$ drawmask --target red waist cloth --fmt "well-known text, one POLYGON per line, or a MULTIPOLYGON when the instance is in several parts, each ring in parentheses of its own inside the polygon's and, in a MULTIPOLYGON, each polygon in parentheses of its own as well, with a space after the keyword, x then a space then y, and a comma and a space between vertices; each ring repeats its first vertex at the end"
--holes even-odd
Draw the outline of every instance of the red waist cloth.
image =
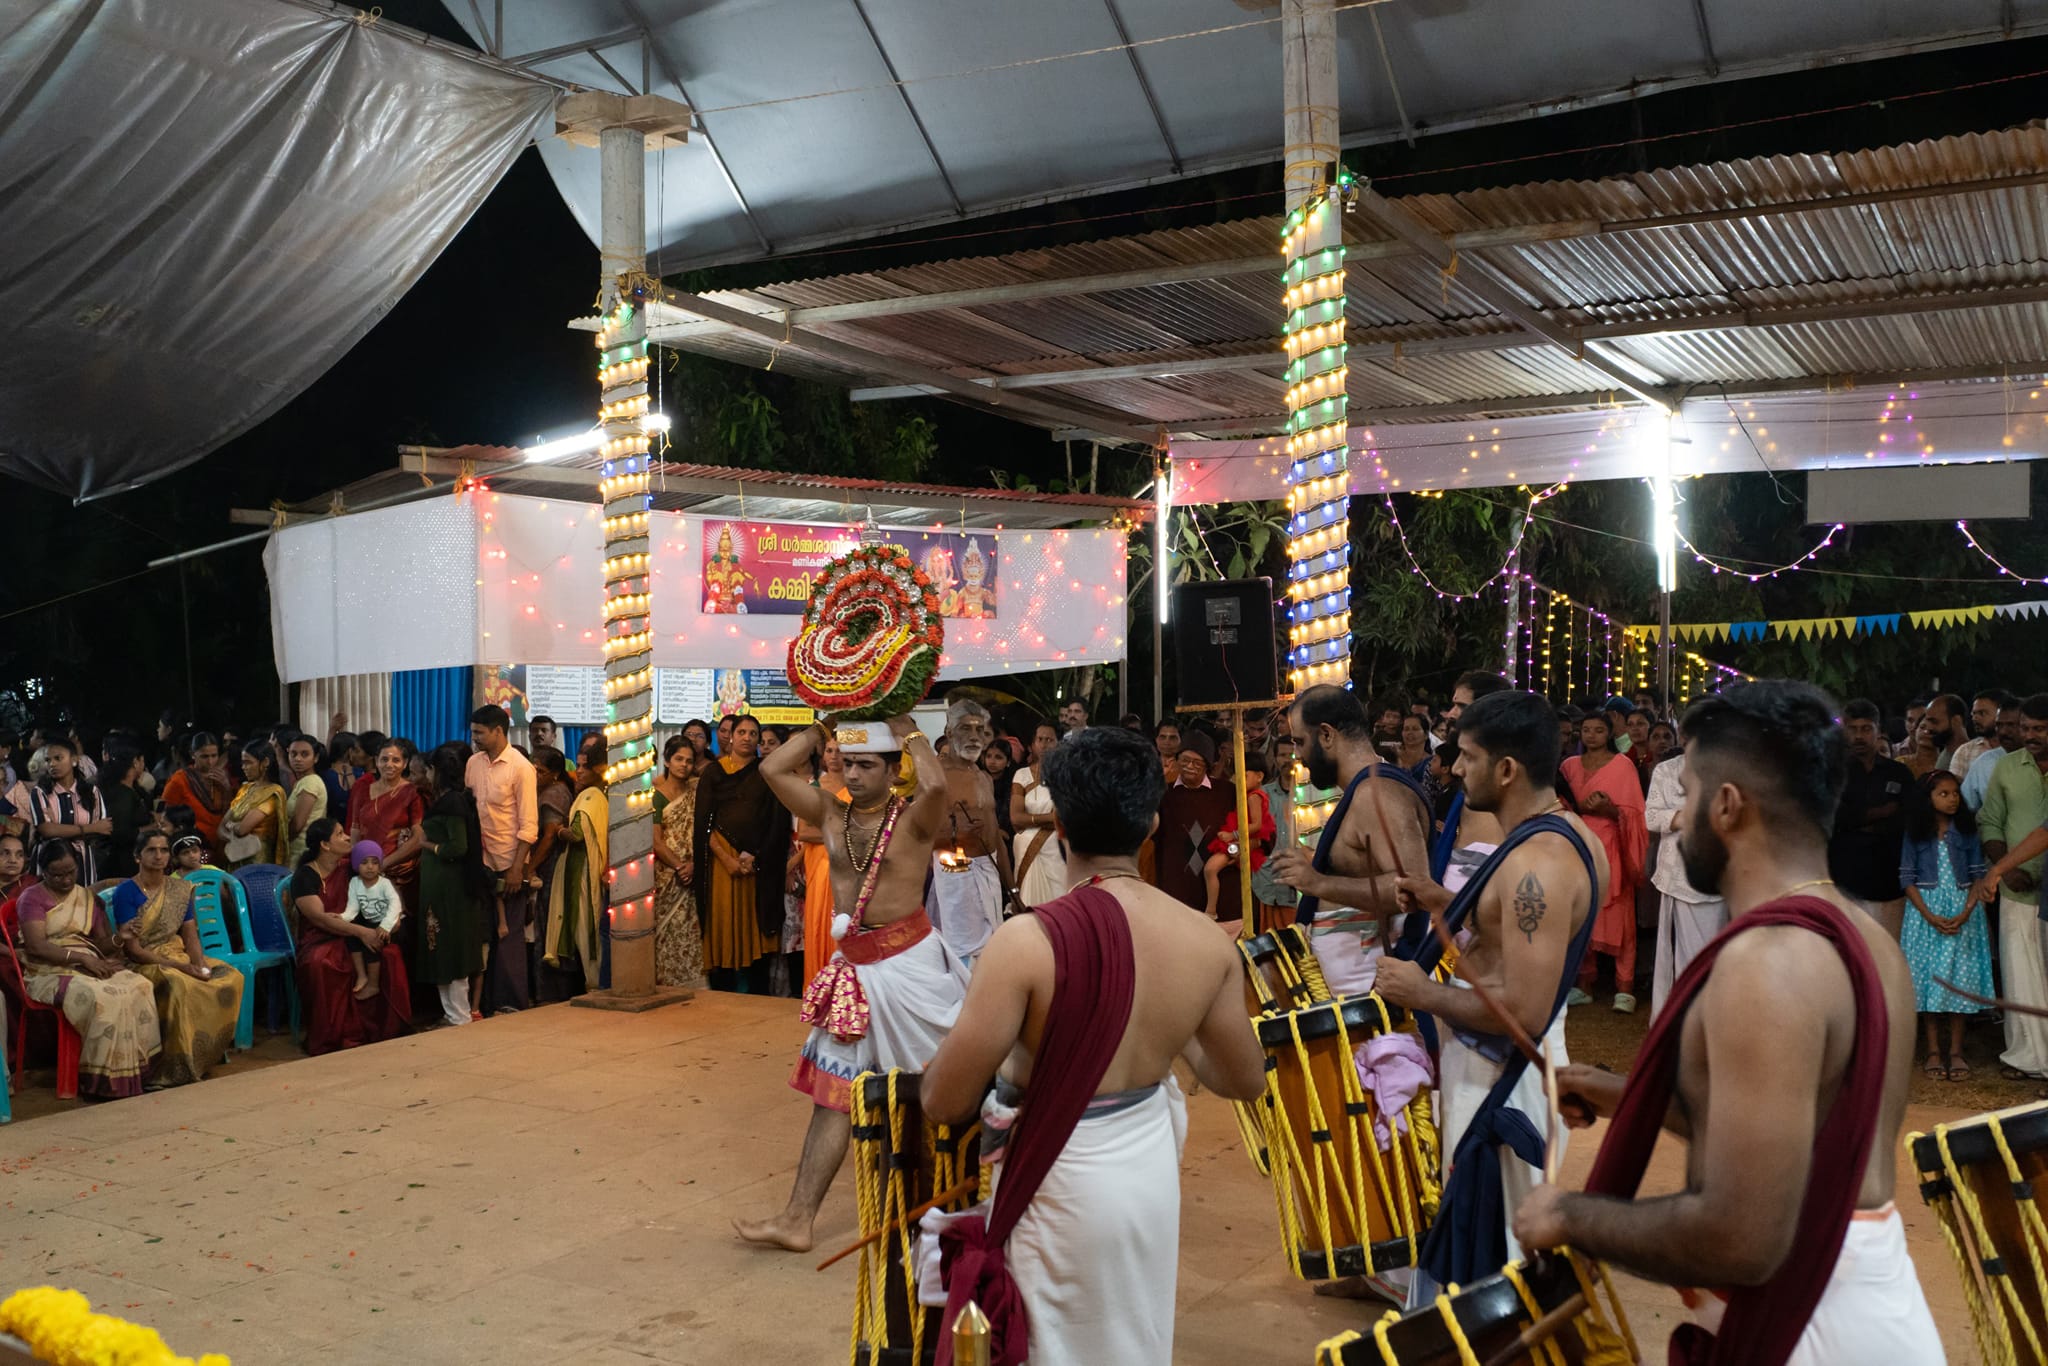
POLYGON ((1005 1264, 1005 1243, 1083 1116, 1121 1042, 1133 1002, 1135 967, 1128 922, 1117 899, 1093 885, 1085 885, 1034 909, 1054 954, 1055 985, 1042 1037, 1033 1059, 1029 1086, 1005 1151, 1003 1176, 986 1219, 970 1218, 951 1223, 941 1236, 943 1273, 948 1292, 935 1366, 951 1366, 953 1322, 969 1301, 977 1302, 991 1324, 990 1366, 1017 1366, 1029 1357, 1028 1323, 1022 1296, 1005 1264))
POLYGON ((877 928, 850 932, 838 942, 838 948, 848 961, 860 965, 867 965, 898 955, 919 943, 934 931, 927 912, 922 907, 911 915, 877 928))
POLYGON ((1793 1352, 1832 1275, 1859 1194, 1867 1160, 1875 1139, 1887 1057, 1887 1009, 1875 963, 1861 934, 1841 910, 1821 898, 1801 896, 1766 903, 1737 918, 1698 954, 1672 988, 1671 1004, 1660 1011, 1641 1048, 1587 1183, 1587 1193, 1631 1199, 1637 1190, 1675 1090, 1685 1014, 1705 984, 1718 953, 1737 936, 1756 927, 1793 926, 1820 935, 1833 945, 1848 971, 1855 1007, 1855 1035, 1842 1086, 1814 1138, 1814 1154, 1793 1245, 1774 1277, 1766 1285, 1731 1290, 1718 1335, 1687 1323, 1672 1334, 1670 1366, 1783 1366, 1793 1352))
POLYGON ((926 911, 921 908, 910 916, 877 928, 850 931, 838 944, 838 953, 811 979, 804 993, 799 1019, 804 1025, 826 1028, 843 1043, 866 1037, 871 1019, 869 1003, 854 966, 867 966, 902 954, 927 938, 934 931, 926 911))

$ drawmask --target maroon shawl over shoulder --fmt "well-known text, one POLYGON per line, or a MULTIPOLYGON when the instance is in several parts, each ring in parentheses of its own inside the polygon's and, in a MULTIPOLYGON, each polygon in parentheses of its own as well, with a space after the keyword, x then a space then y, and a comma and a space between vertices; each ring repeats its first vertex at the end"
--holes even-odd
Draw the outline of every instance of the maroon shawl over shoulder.
POLYGON ((1005 1264, 1005 1243, 1083 1116, 1121 1042, 1133 1003, 1135 964, 1128 922, 1119 901, 1096 886, 1082 886, 1033 910, 1052 946, 1055 965, 1054 993, 1024 1099, 1005 1150, 1002 1175, 986 1223, 967 1219, 949 1226, 941 1240, 948 1295, 935 1366, 951 1366, 952 1323, 970 1300, 977 1302, 991 1323, 991 1366, 1015 1366, 1028 1358, 1028 1326, 1023 1300, 1005 1264))
POLYGON ((1630 1198, 1638 1188, 1674 1093, 1686 1007, 1705 984, 1718 953, 1737 936, 1753 928, 1788 924, 1822 936, 1834 946, 1849 974, 1856 1013, 1855 1038, 1841 1089, 1814 1138, 1814 1154, 1792 1249, 1770 1283, 1731 1292, 1718 1336, 1692 1324, 1682 1325, 1671 1338, 1670 1366, 1782 1366, 1793 1352, 1832 1275, 1859 1193, 1867 1160, 1875 1139, 1888 1051, 1887 1013, 1881 980, 1865 940, 1843 912, 1823 899, 1800 895, 1769 902, 1738 917, 1699 953, 1673 986, 1672 1006, 1661 1010, 1643 1044, 1587 1183, 1587 1193, 1630 1198))

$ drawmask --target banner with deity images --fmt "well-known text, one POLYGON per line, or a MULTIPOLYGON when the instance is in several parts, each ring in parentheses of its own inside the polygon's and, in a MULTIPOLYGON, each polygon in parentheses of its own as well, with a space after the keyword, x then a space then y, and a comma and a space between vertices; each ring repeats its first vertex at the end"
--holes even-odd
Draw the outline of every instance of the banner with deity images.
MULTIPOLYGON (((703 525, 703 613, 718 615, 802 615, 819 571, 830 560, 860 545, 860 532, 856 527, 765 522, 707 520, 703 525)), ((996 535, 887 527, 880 532, 881 541, 902 547, 930 581, 945 618, 992 619, 998 616, 996 535)))

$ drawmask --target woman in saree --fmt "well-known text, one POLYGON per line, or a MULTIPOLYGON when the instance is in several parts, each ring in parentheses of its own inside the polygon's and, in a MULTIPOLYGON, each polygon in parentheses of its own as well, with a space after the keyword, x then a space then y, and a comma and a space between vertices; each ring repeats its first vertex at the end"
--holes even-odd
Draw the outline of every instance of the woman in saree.
POLYGON ((288 864, 295 867, 304 854, 306 830, 314 819, 327 815, 328 790, 324 773, 326 766, 326 749, 311 737, 299 736, 291 741, 286 750, 290 776, 294 780, 286 801, 289 831, 288 864))
POLYGON ((217 736, 203 731, 190 735, 187 746, 188 762, 169 777, 163 788, 163 800, 166 808, 181 805, 191 808, 193 826, 205 842, 210 854, 218 850, 220 840, 218 828, 231 800, 233 786, 223 766, 221 742, 217 736))
POLYGON ((539 835, 529 855, 530 885, 535 891, 534 912, 529 926, 532 946, 527 956, 532 999, 536 1004, 567 1000, 579 993, 581 985, 580 973, 568 974, 547 965, 543 960, 548 940, 548 916, 552 890, 560 866, 570 813, 576 793, 568 775, 566 758, 560 749, 549 746, 536 747, 531 756, 535 769, 539 835))
MULTIPOLYGON (((837 946, 830 933, 835 906, 831 881, 829 856, 821 829, 799 819, 795 825, 795 838, 801 851, 804 885, 803 922, 804 980, 796 993, 801 997, 804 987, 826 966, 837 946)), ((843 804, 847 799, 840 753, 835 740, 825 740, 814 785, 843 804)))
POLYGON ((161 1045, 153 988, 146 979, 124 968, 117 945, 96 898, 78 883, 78 861, 66 842, 54 839, 38 847, 36 861, 40 881, 21 892, 17 905, 26 989, 30 999, 58 1006, 82 1040, 78 1085, 81 1096, 115 1099, 142 1093, 161 1045))
POLYGON ((375 772, 361 776, 350 789, 345 823, 354 841, 372 840, 384 851, 383 875, 398 889, 405 912, 399 927, 401 947, 410 956, 414 955, 419 927, 418 882, 420 845, 407 843, 406 837, 420 828, 426 814, 420 792, 406 776, 408 754, 406 744, 396 739, 381 739, 371 756, 375 772))
POLYGON ((257 864, 284 864, 290 837, 284 791, 276 780, 275 748, 267 738, 256 738, 243 745, 241 763, 244 780, 219 824, 224 867, 231 869, 257 864))
POLYGON ((297 912, 296 975, 303 1008, 306 1051, 312 1056, 395 1037, 410 1024, 410 987, 402 954, 381 929, 344 919, 350 873, 348 860, 353 844, 348 829, 330 818, 317 818, 306 830, 306 856, 290 880, 287 899, 297 912), (381 956, 380 992, 364 1000, 354 996, 356 973, 347 942, 351 937, 381 956))
POLYGON ((1568 998, 1570 1004, 1589 1004, 1599 955, 1611 955, 1615 966, 1614 1011, 1631 1014, 1637 1005, 1633 992, 1636 949, 1636 893, 1643 874, 1647 842, 1644 797, 1635 765, 1613 749, 1612 727, 1605 713, 1591 713, 1580 722, 1582 753, 1563 760, 1560 771, 1581 817, 1605 848, 1611 879, 1608 894, 1598 912, 1578 984, 1568 998))
POLYGON ((199 1080, 224 1059, 234 1036, 244 979, 234 967, 203 956, 194 917, 192 883, 170 875, 171 838, 162 831, 147 830, 135 841, 136 875, 113 890, 113 917, 122 951, 137 973, 153 985, 162 1047, 151 1085, 169 1087, 199 1080))
POLYGON ((609 812, 602 776, 608 754, 601 737, 588 741, 579 755, 576 773, 577 795, 571 807, 563 852, 551 884, 545 964, 551 968, 568 969, 580 962, 585 989, 595 990, 601 985, 605 969, 602 921, 606 907, 605 878, 608 860, 609 812))
POLYGON ((653 846, 656 859, 655 936, 655 971, 658 985, 699 989, 706 987, 701 926, 692 889, 693 874, 692 847, 698 755, 690 736, 678 733, 664 744, 662 775, 655 781, 653 846))

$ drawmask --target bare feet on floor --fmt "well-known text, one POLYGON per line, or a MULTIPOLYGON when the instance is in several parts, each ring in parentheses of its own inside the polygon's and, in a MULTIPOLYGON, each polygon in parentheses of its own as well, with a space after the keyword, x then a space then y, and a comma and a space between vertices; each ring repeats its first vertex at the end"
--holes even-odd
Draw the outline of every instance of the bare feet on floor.
POLYGON ((733 1228, 742 1239, 758 1245, 778 1247, 788 1251, 801 1253, 810 1251, 814 1244, 812 1228, 808 1223, 784 1215, 762 1220, 733 1220, 733 1228))

